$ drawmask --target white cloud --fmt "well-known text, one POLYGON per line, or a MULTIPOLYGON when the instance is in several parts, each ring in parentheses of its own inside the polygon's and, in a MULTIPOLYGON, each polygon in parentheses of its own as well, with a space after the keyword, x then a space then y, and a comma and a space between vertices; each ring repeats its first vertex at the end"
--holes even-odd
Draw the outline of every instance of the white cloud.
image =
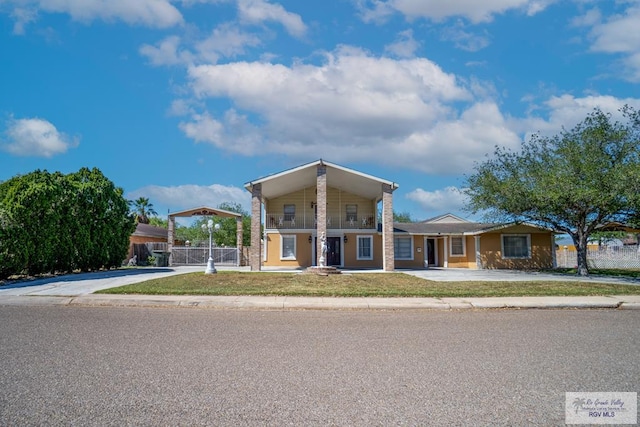
POLYGON ((19 35, 23 35, 25 32, 25 28, 28 23, 34 22, 37 18, 37 11, 33 9, 29 8, 15 7, 10 15, 14 22, 13 33, 19 35))
POLYGON ((261 40, 256 35, 244 32, 232 24, 224 24, 213 30, 210 36, 200 42, 196 43, 195 47, 201 60, 212 63, 216 63, 220 57, 234 57, 245 53, 245 47, 252 46, 257 46, 261 44, 261 40))
POLYGON ((188 65, 204 63, 217 63, 220 58, 234 57, 245 53, 245 47, 261 45, 261 41, 256 35, 244 32, 230 24, 223 24, 213 30, 209 36, 199 41, 188 43, 193 46, 190 50, 184 46, 181 37, 173 35, 165 38, 155 45, 143 44, 139 50, 140 54, 148 58, 151 64, 156 66, 169 65, 188 65))
POLYGON ((216 208, 222 203, 237 203, 241 205, 245 211, 250 211, 250 193, 243 188, 232 186, 226 186, 218 184, 213 184, 208 186, 190 185, 183 185, 166 187, 153 185, 144 187, 130 192, 126 195, 126 199, 133 200, 139 197, 146 197, 150 199, 155 206, 167 208, 172 211, 179 211, 202 206, 206 206, 216 208))
POLYGON ((434 191, 428 191, 418 188, 407 194, 406 198, 415 202, 426 212, 433 212, 441 214, 448 212, 458 212, 463 210, 466 206, 468 201, 462 190, 456 187, 450 186, 443 189, 439 189, 434 191))
POLYGON ((563 128, 570 129, 583 120, 596 108, 609 113, 616 119, 623 120, 619 110, 626 104, 640 110, 640 99, 634 98, 616 98, 612 96, 596 95, 577 98, 571 95, 551 96, 538 110, 547 117, 533 116, 521 119, 511 119, 509 125, 514 131, 525 134, 538 133, 545 135, 553 135, 559 133, 563 128))
POLYGON ((361 0, 357 2, 360 7, 364 21, 375 21, 386 18, 394 11, 401 13, 409 19, 424 18, 440 21, 452 17, 463 17, 474 23, 490 22, 495 15, 502 14, 510 10, 520 10, 530 16, 537 14, 557 0, 450 0, 446 1, 438 0, 361 0))
POLYGON ((590 36, 593 41, 590 51, 622 55, 622 71, 616 70, 619 76, 634 82, 640 82, 640 32, 638 28, 640 24, 640 6, 635 6, 635 2, 621 14, 612 16, 604 21, 598 12, 591 12, 578 20, 575 24, 592 25, 590 36))
POLYGON ((267 21, 272 21, 277 22, 284 26, 290 35, 297 37, 302 37, 306 34, 307 28, 299 15, 287 11, 279 4, 273 4, 263 0, 238 0, 238 9, 241 21, 256 24, 260 24, 267 21))
POLYGON ((148 58, 151 64, 156 66, 167 65, 187 64, 192 62, 194 58, 193 54, 187 50, 180 48, 181 39, 177 36, 169 36, 159 42, 155 47, 147 44, 142 45, 139 50, 140 54, 148 58))
POLYGON ((413 29, 409 29, 399 33, 397 41, 391 44, 385 46, 385 52, 388 52, 398 57, 403 58, 410 58, 415 56, 415 51, 420 47, 420 43, 413 38, 413 29))
MULTIPOLYGON (((396 167, 410 168, 429 173, 457 174, 470 170, 474 162, 497 144, 515 147, 521 140, 507 125, 496 104, 490 101, 475 102, 469 89, 462 86, 455 76, 444 72, 434 63, 424 58, 397 60, 372 56, 360 50, 344 47, 326 55, 326 62, 320 66, 297 63, 290 67, 279 64, 241 62, 193 67, 189 69, 192 91, 201 101, 210 98, 229 98, 236 107, 219 118, 209 112, 193 115, 192 119, 181 124, 181 128, 186 135, 197 141, 210 143, 222 149, 248 155, 258 155, 265 152, 282 154, 298 159, 326 156, 329 151, 335 161, 348 162, 370 161, 396 167), (247 117, 259 117, 260 126, 251 120, 247 117)), ((477 83, 471 85, 474 93, 478 93, 477 83)))
POLYGON ((172 5, 170 0, 111 0, 107 1, 101 0, 5 0, 5 5, 13 8, 12 14, 16 20, 16 26, 13 31, 24 30, 24 24, 33 21, 33 14, 39 11, 49 13, 62 13, 69 14, 73 20, 83 22, 90 22, 94 20, 115 21, 121 21, 131 24, 141 25, 158 28, 166 28, 183 23, 182 14, 172 5), (26 15, 25 11, 30 11, 26 15))
POLYGON ((65 153, 70 147, 76 147, 79 143, 78 138, 72 138, 63 133, 59 132, 53 124, 45 120, 36 118, 29 119, 11 119, 5 132, 6 138, 0 147, 6 151, 15 155, 22 156, 51 157, 55 155, 65 153))
POLYGON ((472 33, 464 29, 465 25, 462 21, 458 21, 455 25, 447 28, 444 28, 441 34, 442 39, 445 40, 452 41, 456 48, 471 52, 475 52, 487 47, 490 43, 490 38, 485 29, 483 34, 472 33))

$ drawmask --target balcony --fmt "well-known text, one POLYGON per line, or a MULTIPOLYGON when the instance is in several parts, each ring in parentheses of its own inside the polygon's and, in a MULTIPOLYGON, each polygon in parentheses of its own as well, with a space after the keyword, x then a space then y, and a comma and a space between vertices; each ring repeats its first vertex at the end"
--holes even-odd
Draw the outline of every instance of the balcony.
MULTIPOLYGON (((315 215, 295 215, 280 213, 267 213, 266 220, 265 229, 284 229, 309 230, 318 228, 315 215)), ((359 215, 356 217, 345 218, 344 215, 327 215, 327 229, 366 229, 370 230, 376 228, 375 214, 359 215)))

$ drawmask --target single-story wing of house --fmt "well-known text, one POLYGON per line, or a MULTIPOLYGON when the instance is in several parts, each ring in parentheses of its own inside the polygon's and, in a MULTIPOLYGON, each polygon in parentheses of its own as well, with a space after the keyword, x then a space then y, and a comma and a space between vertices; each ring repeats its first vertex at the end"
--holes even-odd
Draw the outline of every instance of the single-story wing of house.
POLYGON ((301 268, 319 265, 323 237, 326 245, 325 265, 346 268, 374 268, 392 271, 396 268, 426 268, 432 266, 474 268, 509 268, 530 269, 552 267, 554 258, 553 231, 527 224, 486 224, 470 222, 449 214, 418 223, 393 223, 393 192, 399 187, 396 182, 368 175, 321 159, 304 165, 248 182, 244 187, 252 194, 250 266, 253 271, 260 270, 262 266, 301 268))
POLYGON ((553 268, 555 255, 554 234, 551 230, 537 226, 523 223, 485 223, 471 222, 451 214, 447 214, 417 223, 394 223, 394 239, 396 267, 405 268, 439 267, 450 268, 495 269, 528 269, 553 268))

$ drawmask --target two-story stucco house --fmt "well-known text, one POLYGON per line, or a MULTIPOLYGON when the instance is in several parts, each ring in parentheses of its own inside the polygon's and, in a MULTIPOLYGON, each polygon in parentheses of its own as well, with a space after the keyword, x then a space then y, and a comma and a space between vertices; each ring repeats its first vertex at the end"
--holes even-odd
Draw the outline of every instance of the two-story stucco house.
POLYGON ((325 265, 346 268, 376 268, 391 272, 396 268, 426 268, 431 267, 532 269, 553 267, 555 255, 554 235, 550 230, 527 224, 491 224, 470 222, 449 214, 418 223, 393 223, 393 192, 399 187, 395 182, 379 178, 321 160, 317 161, 248 182, 244 187, 252 194, 250 266, 252 271, 260 270, 262 266, 298 268, 318 265, 322 235, 326 236, 327 251, 325 265))
POLYGON ((396 183, 369 175, 321 160, 245 183, 245 188, 252 193, 252 214, 250 264, 252 270, 259 270, 261 266, 304 267, 317 265, 322 242, 321 236, 326 236, 327 251, 325 265, 352 268, 382 268, 387 271, 394 270, 393 215, 393 191, 399 187, 396 183))

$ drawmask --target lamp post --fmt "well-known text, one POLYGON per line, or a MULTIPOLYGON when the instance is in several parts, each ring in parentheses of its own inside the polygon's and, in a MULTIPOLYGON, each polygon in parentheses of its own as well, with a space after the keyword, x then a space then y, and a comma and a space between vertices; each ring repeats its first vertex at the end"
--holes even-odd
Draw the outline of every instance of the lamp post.
POLYGON ((204 223, 202 226, 203 231, 208 231, 209 235, 209 256, 206 269, 204 274, 213 274, 218 273, 214 265, 214 261, 212 257, 212 233, 215 228, 216 231, 220 229, 220 224, 216 223, 214 228, 213 220, 209 219, 206 225, 204 223))

